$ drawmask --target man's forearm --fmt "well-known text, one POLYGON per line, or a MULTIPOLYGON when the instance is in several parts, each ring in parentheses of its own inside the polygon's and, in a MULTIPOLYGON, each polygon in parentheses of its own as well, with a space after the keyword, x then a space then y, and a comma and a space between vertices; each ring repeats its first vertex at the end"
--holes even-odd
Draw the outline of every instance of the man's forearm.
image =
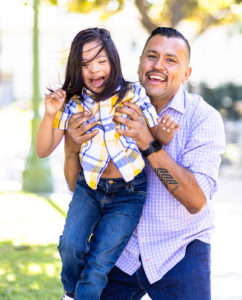
POLYGON ((64 174, 69 187, 73 193, 76 185, 76 183, 79 173, 80 169, 80 163, 78 154, 72 154, 66 153, 65 157, 64 170, 64 174))
POLYGON ((197 213, 202 209, 206 202, 206 200, 203 192, 199 186, 194 175, 188 170, 177 164, 167 153, 167 152, 162 149, 161 150, 148 156, 148 160, 154 171, 164 185, 171 194, 182 204, 183 204, 190 213, 197 213))

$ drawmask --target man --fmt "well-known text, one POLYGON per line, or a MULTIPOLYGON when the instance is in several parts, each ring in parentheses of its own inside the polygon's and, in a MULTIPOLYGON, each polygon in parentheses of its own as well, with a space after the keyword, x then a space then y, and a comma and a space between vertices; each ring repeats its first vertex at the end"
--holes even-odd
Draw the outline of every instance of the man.
MULTIPOLYGON (((142 218, 128 244, 109 275, 109 282, 102 294, 101 300, 141 299, 146 293, 154 300, 188 299, 201 300, 211 300, 210 275, 210 244, 213 225, 212 197, 217 189, 217 178, 220 161, 225 145, 223 124, 219 113, 205 102, 200 96, 187 93, 183 87, 192 72, 189 66, 190 47, 188 42, 181 33, 171 28, 157 27, 148 39, 141 56, 138 72, 140 81, 160 117, 166 113, 173 117, 180 124, 182 129, 176 132, 172 141, 161 149, 150 133, 138 108, 133 104, 128 103, 118 111, 126 114, 131 118, 116 116, 115 120, 128 126, 129 130, 116 130, 122 135, 133 138, 146 158, 146 171, 148 179, 147 199, 143 211, 142 218)), ((74 188, 80 165, 76 154, 79 150, 82 143, 97 133, 93 132, 85 132, 96 124, 80 126, 90 117, 79 114, 71 120, 68 131, 66 150, 65 175, 71 189, 74 188)))

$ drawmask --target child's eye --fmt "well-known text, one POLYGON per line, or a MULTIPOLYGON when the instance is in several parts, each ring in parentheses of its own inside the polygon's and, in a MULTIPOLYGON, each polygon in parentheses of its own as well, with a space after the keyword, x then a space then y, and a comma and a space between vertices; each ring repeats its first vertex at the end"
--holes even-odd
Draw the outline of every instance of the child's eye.
POLYGON ((102 64, 106 63, 108 61, 106 60, 100 60, 99 63, 102 64))

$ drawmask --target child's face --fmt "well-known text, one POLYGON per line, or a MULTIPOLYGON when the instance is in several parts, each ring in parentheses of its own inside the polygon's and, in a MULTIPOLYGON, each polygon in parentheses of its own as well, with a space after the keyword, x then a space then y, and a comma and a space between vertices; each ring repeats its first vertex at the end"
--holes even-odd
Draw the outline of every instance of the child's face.
POLYGON ((106 52, 104 49, 97 55, 102 45, 99 40, 95 41, 88 42, 83 46, 82 57, 83 59, 82 74, 85 85, 88 89, 96 93, 100 93, 104 90, 106 81, 109 77, 110 73, 110 63, 106 52))

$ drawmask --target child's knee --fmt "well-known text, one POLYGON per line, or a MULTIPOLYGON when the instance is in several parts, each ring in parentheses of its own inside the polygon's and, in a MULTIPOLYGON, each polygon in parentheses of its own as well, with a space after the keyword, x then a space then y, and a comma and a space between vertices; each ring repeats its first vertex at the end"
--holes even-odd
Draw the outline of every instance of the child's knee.
POLYGON ((61 237, 59 245, 58 249, 61 255, 62 254, 66 254, 69 256, 73 256, 79 258, 83 258, 83 257, 88 251, 88 243, 83 241, 79 241, 76 239, 69 236, 62 236, 62 239, 61 237))

